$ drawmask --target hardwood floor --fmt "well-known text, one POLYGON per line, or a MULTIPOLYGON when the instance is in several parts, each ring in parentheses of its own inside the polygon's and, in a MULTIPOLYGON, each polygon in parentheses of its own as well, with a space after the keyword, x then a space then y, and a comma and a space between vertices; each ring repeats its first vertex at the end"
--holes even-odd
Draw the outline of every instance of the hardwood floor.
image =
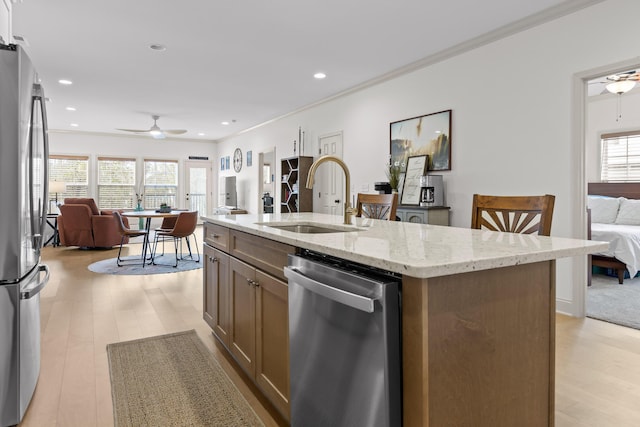
MULTIPOLYGON (((110 384, 106 350, 108 343, 190 329, 195 330, 267 426, 283 425, 282 420, 265 401, 254 396, 255 389, 220 350, 208 327, 202 319, 202 270, 150 276, 115 276, 92 273, 86 268, 90 263, 117 256, 117 249, 102 251, 83 251, 73 248, 59 248, 45 247, 42 260, 51 268, 51 278, 41 295, 42 353, 41 372, 36 392, 21 426, 113 426, 110 384)), ((558 315, 556 339, 556 426, 640 426, 640 335, 640 331, 589 319, 579 319, 558 315)), ((130 245, 128 251, 139 251, 140 245, 130 245)))
MULTIPOLYGON (((266 426, 283 425, 282 419, 264 401, 254 397, 255 388, 244 378, 244 374, 236 371, 219 349, 209 327, 202 318, 202 270, 146 276, 115 276, 90 272, 86 266, 96 261, 115 257, 118 250, 80 250, 76 248, 48 247, 43 249, 43 260, 51 270, 50 281, 41 294, 41 317, 42 355, 40 376, 34 397, 20 426, 113 426, 111 393, 106 345, 110 343, 192 329, 196 330, 200 338, 211 351, 266 426)), ((141 245, 132 244, 127 250, 130 254, 139 252, 141 245)))

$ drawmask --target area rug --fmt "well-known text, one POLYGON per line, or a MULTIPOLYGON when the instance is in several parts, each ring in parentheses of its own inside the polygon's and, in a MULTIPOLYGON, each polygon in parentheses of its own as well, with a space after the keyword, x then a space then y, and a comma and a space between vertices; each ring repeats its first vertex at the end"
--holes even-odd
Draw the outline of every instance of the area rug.
MULTIPOLYGON (((141 256, 124 257, 125 263, 132 263, 129 265, 125 265, 118 267, 116 262, 116 258, 107 259, 93 263, 88 266, 89 270, 96 273, 119 275, 137 275, 160 274, 173 273, 183 271, 187 271, 202 268, 203 264, 202 259, 199 263, 188 259, 178 262, 178 267, 172 267, 175 263, 175 255, 171 254, 165 254, 160 256, 156 257, 155 264, 148 264, 143 267, 139 261, 141 256)), ((188 254, 183 255, 188 257, 188 254)))
POLYGON ((109 363, 115 426, 249 426, 264 426, 250 406, 193 330, 182 332, 107 345, 109 363))
POLYGON ((617 278, 600 275, 593 275, 591 286, 587 288, 587 317, 605 321, 612 323, 637 329, 640 329, 640 278, 629 279, 625 279, 622 285, 618 284, 617 278))

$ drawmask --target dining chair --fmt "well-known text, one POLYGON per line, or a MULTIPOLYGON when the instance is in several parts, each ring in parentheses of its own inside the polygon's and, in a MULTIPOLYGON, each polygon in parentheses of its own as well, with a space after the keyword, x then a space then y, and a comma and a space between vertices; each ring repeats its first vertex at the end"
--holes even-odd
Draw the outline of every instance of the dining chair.
POLYGON ((153 250, 153 263, 157 265, 155 261, 155 256, 159 239, 172 239, 174 243, 175 253, 175 264, 172 266, 177 268, 179 260, 184 260, 182 249, 182 239, 186 239, 185 240, 189 253, 188 257, 195 262, 200 262, 200 257, 195 230, 197 225, 198 211, 179 212, 172 230, 158 230, 155 234, 153 250), (189 238, 193 236, 198 257, 195 259, 192 253, 191 244, 189 238))
POLYGON ((358 193, 356 205, 357 210, 356 217, 361 217, 375 219, 384 219, 392 221, 395 221, 398 198, 398 193, 386 194, 368 194, 358 193))
POLYGON ((121 257, 121 253, 124 242, 127 238, 143 236, 145 237, 144 242, 147 246, 148 252, 143 249, 141 257, 143 267, 146 261, 146 253, 151 254, 149 241, 148 240, 148 231, 144 229, 138 230, 133 230, 126 226, 123 220, 121 213, 115 210, 112 214, 115 219, 117 230, 121 237, 120 245, 117 260, 117 265, 120 267, 124 265, 128 265, 133 263, 123 261, 134 261, 132 260, 123 260, 121 257))
POLYGON ((555 199, 554 195, 534 196, 498 196, 473 194, 471 229, 486 229, 496 231, 527 234, 537 234, 545 236, 550 236, 555 199))

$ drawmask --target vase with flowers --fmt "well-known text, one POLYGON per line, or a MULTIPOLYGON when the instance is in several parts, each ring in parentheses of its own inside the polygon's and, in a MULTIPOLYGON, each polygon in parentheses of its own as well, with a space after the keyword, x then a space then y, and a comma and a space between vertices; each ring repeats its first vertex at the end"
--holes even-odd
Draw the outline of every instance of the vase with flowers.
MULTIPOLYGON (((133 209, 136 211, 142 211, 144 210, 142 206, 143 198, 143 187, 142 182, 139 182, 137 186, 136 195, 135 193, 137 202, 136 207, 133 209)), ((144 227, 144 222, 143 217, 139 218, 139 229, 143 229, 144 227)))

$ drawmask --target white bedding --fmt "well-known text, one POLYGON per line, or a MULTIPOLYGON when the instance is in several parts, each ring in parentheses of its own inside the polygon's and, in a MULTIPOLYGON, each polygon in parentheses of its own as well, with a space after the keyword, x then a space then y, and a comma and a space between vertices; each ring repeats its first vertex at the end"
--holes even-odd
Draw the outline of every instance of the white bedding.
POLYGON ((610 243, 608 251, 598 254, 616 258, 626 264, 630 277, 634 277, 640 269, 640 226, 634 225, 592 223, 591 228, 591 240, 606 241, 610 243))

